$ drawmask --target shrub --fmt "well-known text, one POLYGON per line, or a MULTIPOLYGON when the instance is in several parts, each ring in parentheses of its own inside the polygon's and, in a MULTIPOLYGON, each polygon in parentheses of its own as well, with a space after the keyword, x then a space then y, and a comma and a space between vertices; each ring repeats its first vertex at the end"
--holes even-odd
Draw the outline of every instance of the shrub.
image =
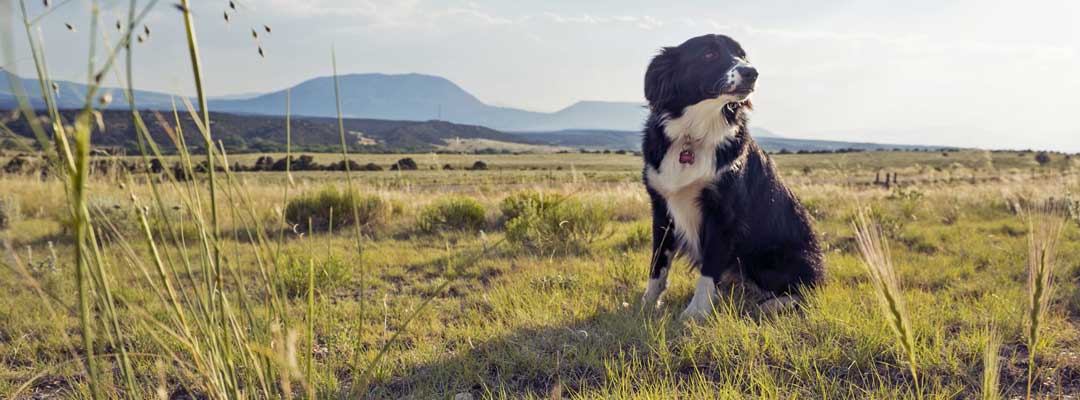
POLYGON ((625 237, 622 241, 620 245, 622 248, 627 250, 636 249, 648 248, 652 241, 652 229, 651 222, 641 221, 631 225, 625 237))
POLYGON ((18 204, 14 199, 8 198, 0 198, 0 231, 8 229, 15 221, 19 213, 18 204))
POLYGON ((301 155, 295 159, 291 156, 284 158, 278 160, 271 165, 271 170, 276 171, 286 171, 287 168, 292 171, 298 171, 317 170, 321 168, 314 160, 312 156, 308 155, 301 155))
POLYGON ((8 161, 3 168, 3 172, 10 174, 15 174, 27 172, 30 172, 31 168, 31 162, 25 158, 21 156, 16 156, 8 161))
POLYGON ((485 162, 481 161, 476 161, 472 166, 467 169, 472 170, 487 170, 488 168, 487 164, 485 162))
POLYGON ((395 164, 391 166, 390 170, 417 170, 418 166, 416 162, 411 158, 403 158, 398 160, 395 164))
POLYGON ((338 171, 345 171, 347 166, 349 171, 358 171, 363 170, 364 167, 355 161, 349 159, 346 165, 346 161, 342 160, 335 163, 331 164, 326 167, 327 170, 338 171))
POLYGON ((322 260, 311 260, 307 258, 289 254, 278 266, 276 282, 280 290, 289 297, 296 298, 305 297, 308 291, 309 263, 314 262, 314 288, 317 293, 323 294, 348 284, 351 278, 346 264, 338 258, 332 256, 322 260))
POLYGON ((583 203, 574 199, 567 198, 548 207, 524 207, 518 215, 507 221, 506 227, 507 231, 506 236, 508 242, 542 253, 564 252, 569 253, 585 250, 587 245, 600 238, 607 230, 611 215, 611 210, 604 206, 583 203))
POLYGON ((1035 160, 1040 166, 1044 166, 1048 164, 1052 161, 1051 156, 1046 152, 1038 152, 1035 156, 1035 160))
POLYGON ((466 197, 449 197, 432 204, 422 209, 418 218, 418 228, 422 231, 428 233, 450 230, 473 231, 481 229, 484 225, 486 212, 482 204, 474 199, 466 197))
POLYGON ((393 208, 390 203, 375 195, 364 195, 354 192, 342 192, 333 187, 327 187, 317 192, 304 194, 289 201, 285 210, 285 218, 291 224, 298 225, 301 230, 307 230, 309 223, 315 229, 324 230, 329 228, 331 223, 336 228, 358 223, 363 226, 371 226, 385 223, 393 213, 393 208), (356 219, 353 212, 354 204, 356 208, 356 219), (333 219, 331 222, 331 209, 333 219))
POLYGON ((528 190, 515 193, 505 198, 500 204, 500 208, 504 221, 509 221, 524 213, 528 209, 540 211, 552 208, 557 204, 565 200, 565 196, 555 193, 545 193, 533 190, 528 190))

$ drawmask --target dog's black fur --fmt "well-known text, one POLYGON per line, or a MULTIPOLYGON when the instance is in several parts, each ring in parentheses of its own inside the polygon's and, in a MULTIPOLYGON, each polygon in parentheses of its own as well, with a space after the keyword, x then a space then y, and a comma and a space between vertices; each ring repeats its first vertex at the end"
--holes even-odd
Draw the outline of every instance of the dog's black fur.
MULTIPOLYGON (((823 273, 822 254, 807 213, 795 196, 781 181, 771 160, 752 138, 747 127, 747 113, 752 107, 748 99, 758 73, 743 62, 746 54, 737 42, 724 35, 706 35, 691 39, 679 46, 665 48, 652 60, 645 77, 645 92, 651 111, 644 130, 643 149, 645 168, 658 170, 673 141, 665 133, 665 123, 682 116, 686 107, 726 94, 744 94, 740 100, 725 104, 722 113, 727 122, 735 127, 736 133, 716 148, 716 174, 700 193, 698 200, 702 216, 699 235, 700 259, 691 259, 702 275, 718 281, 725 272, 735 269, 758 286, 777 295, 798 294, 799 289, 814 285, 821 280, 823 273), (729 74, 734 68, 742 68, 742 85, 731 85, 729 74)), ((672 222, 665 197, 649 185, 649 176, 645 174, 645 183, 652 202, 653 218, 653 261, 650 278, 659 278, 662 271, 670 267, 670 255, 681 245, 670 231, 672 222)))

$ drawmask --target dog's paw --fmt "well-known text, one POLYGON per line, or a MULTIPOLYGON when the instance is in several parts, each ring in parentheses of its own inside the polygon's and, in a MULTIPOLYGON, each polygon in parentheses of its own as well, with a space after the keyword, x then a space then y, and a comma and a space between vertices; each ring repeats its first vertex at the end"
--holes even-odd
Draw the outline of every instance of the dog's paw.
POLYGON ((715 281, 709 277, 703 276, 699 278, 696 286, 694 295, 686 309, 681 313, 680 318, 683 320, 701 320, 712 314, 714 309, 714 302, 718 297, 718 293, 715 281))
POLYGON ((659 308, 663 301, 661 297, 666 288, 666 282, 660 279, 650 279, 646 287, 642 300, 642 304, 647 307, 654 305, 659 308))
POLYGON ((680 320, 687 321, 701 321, 706 319, 713 312, 713 308, 711 304, 699 304, 691 303, 680 315, 680 320))

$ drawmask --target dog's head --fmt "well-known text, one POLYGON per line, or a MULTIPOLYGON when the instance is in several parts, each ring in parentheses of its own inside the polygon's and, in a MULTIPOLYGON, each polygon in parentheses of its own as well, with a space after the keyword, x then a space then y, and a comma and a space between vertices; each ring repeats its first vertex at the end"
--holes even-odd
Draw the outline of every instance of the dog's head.
POLYGON ((671 114, 681 114, 686 107, 708 100, 715 100, 724 103, 746 103, 754 90, 759 72, 746 60, 746 54, 738 42, 725 35, 708 34, 690 39, 676 47, 666 47, 652 59, 645 76, 645 96, 653 112, 665 112, 671 114))

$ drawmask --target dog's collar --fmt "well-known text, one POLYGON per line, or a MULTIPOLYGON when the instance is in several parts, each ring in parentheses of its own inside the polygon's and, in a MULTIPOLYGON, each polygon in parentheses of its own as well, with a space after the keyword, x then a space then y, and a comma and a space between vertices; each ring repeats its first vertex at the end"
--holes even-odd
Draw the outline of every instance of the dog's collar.
POLYGON ((687 164, 691 165, 694 164, 695 158, 695 153, 692 149, 703 140, 701 138, 695 139, 687 138, 683 140, 683 149, 679 155, 679 164, 687 164))

